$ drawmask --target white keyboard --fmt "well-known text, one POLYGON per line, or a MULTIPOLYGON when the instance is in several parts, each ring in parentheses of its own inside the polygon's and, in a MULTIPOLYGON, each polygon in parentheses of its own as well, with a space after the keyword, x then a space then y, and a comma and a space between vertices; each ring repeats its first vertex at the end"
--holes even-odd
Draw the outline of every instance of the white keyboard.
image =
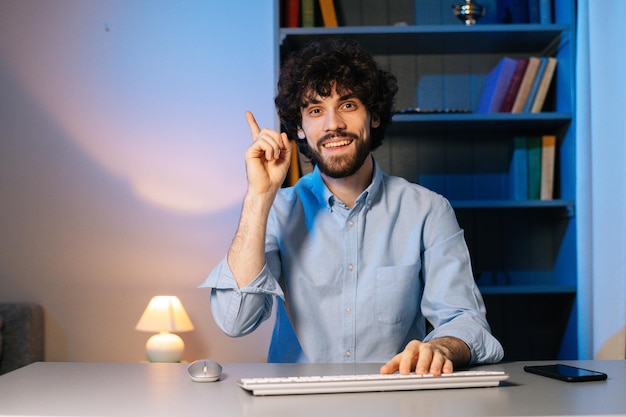
POLYGON ((439 376, 411 374, 407 375, 393 374, 375 374, 320 376, 277 377, 259 378, 242 378, 237 383, 244 389, 249 391, 254 395, 279 395, 302 394, 339 393, 358 392, 389 391, 458 388, 483 387, 499 386, 500 381, 505 380, 510 376, 504 372, 494 371, 460 371, 449 374, 443 374, 439 376))

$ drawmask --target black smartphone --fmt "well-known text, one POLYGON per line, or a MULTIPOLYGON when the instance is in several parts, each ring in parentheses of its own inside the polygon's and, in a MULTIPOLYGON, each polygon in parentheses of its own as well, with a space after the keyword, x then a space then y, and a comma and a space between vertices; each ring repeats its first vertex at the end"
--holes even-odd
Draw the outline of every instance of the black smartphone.
POLYGON ((607 374, 601 372, 579 368, 562 364, 552 364, 549 365, 524 366, 524 371, 531 373, 568 382, 598 381, 607 379, 607 374))

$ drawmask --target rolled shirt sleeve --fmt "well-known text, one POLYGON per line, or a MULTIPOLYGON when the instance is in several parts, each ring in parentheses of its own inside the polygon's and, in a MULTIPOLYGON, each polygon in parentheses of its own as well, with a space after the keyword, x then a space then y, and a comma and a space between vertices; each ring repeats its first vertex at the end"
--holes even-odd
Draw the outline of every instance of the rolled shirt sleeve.
POLYGON ((200 286, 202 288, 211 288, 211 310, 215 321, 222 331, 229 336, 236 337, 248 334, 254 330, 272 314, 273 296, 284 297, 283 292, 266 264, 256 277, 247 286, 239 288, 225 257, 214 269, 200 286))

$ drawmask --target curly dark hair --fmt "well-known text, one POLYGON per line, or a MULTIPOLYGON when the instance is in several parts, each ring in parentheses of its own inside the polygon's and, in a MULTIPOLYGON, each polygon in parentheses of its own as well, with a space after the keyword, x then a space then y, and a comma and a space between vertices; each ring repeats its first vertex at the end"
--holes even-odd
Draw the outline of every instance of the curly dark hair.
POLYGON ((396 77, 389 72, 381 69, 373 58, 358 42, 337 38, 332 38, 312 42, 304 48, 289 55, 281 67, 275 103, 282 126, 289 138, 296 138, 300 152, 308 158, 312 157, 306 140, 297 139, 297 131, 302 122, 301 111, 311 96, 330 97, 334 88, 339 95, 350 93, 357 97, 366 107, 371 114, 380 117, 380 126, 371 129, 370 151, 378 148, 382 143, 385 131, 391 120, 394 110, 395 96, 398 90, 396 77))

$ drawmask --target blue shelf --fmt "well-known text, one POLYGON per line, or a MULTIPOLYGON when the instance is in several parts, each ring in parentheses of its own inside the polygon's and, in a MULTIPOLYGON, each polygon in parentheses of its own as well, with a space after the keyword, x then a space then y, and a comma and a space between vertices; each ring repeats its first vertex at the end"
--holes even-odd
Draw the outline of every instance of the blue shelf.
POLYGON ((455 210, 474 209, 479 209, 483 210, 488 209, 542 209, 563 210, 566 218, 572 219, 575 215, 575 204, 574 200, 555 199, 553 200, 451 200, 450 203, 455 210))
POLYGON ((483 132, 506 131, 514 131, 519 134, 530 129, 540 132, 551 131, 568 126, 572 121, 572 113, 554 112, 542 112, 540 113, 494 113, 490 114, 468 113, 398 113, 393 116, 393 123, 389 126, 389 131, 398 133, 409 132, 414 132, 417 126, 424 131, 435 130, 439 132, 478 131, 483 132))
POLYGON ((497 209, 504 208, 521 208, 525 209, 530 208, 564 208, 569 210, 573 210, 575 204, 573 200, 568 200, 557 199, 553 200, 452 200, 451 203, 454 208, 493 208, 497 209))
POLYGON ((479 284, 479 289, 483 295, 496 294, 500 295, 511 294, 516 294, 520 295, 529 294, 569 294, 576 295, 576 285, 504 285, 500 286, 494 285, 488 285, 480 286, 479 284))
POLYGON ((349 26, 330 28, 323 27, 303 28, 280 28, 280 41, 282 46, 288 50, 299 49, 312 40, 327 37, 339 36, 355 39, 374 54, 392 55, 397 54, 466 54, 487 53, 492 54, 505 53, 542 54, 552 49, 559 40, 563 32, 571 30, 569 25, 551 24, 486 24, 473 26, 453 25, 387 26, 349 26))

